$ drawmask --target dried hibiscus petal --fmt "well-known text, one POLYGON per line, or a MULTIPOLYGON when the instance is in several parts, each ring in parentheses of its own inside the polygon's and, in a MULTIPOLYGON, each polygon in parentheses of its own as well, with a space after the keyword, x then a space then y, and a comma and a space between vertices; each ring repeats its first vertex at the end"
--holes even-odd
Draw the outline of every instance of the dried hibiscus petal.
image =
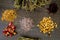
POLYGON ((10 36, 16 35, 15 29, 17 28, 12 24, 14 23, 10 22, 8 26, 4 29, 3 34, 4 32, 4 35, 9 36, 12 37, 10 36))

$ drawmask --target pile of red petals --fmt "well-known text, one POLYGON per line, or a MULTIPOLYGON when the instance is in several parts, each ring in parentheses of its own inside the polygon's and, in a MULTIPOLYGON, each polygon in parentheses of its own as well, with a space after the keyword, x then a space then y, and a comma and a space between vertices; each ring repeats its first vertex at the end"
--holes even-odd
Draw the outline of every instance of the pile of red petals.
POLYGON ((16 34, 15 30, 16 28, 12 22, 10 22, 8 26, 3 30, 3 33, 4 35, 12 37, 13 35, 17 35, 16 34))

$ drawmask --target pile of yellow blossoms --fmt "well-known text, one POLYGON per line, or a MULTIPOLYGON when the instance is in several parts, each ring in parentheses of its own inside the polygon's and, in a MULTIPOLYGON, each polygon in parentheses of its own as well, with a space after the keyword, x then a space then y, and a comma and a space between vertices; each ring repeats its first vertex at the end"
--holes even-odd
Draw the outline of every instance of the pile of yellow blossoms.
POLYGON ((56 29, 57 25, 57 24, 52 21, 51 17, 44 17, 39 23, 37 26, 39 27, 40 31, 44 33, 45 35, 46 33, 50 34, 50 32, 54 30, 55 27, 56 29))
POLYGON ((2 14, 2 19, 1 17, 2 22, 3 20, 11 22, 14 21, 15 18, 17 17, 16 12, 17 11, 13 10, 9 9, 10 10, 5 10, 2 14))

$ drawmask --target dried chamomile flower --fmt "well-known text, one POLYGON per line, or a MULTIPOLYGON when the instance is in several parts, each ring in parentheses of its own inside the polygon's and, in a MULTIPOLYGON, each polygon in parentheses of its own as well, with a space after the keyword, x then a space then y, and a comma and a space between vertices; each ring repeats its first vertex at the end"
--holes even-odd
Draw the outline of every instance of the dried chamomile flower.
POLYGON ((11 21, 15 21, 13 20, 17 17, 16 12, 15 10, 7 9, 9 10, 5 10, 2 14, 2 19, 1 17, 2 22, 3 20, 11 22, 11 21))
POLYGON ((26 18, 24 18, 18 22, 20 22, 21 29, 25 31, 26 32, 30 30, 31 30, 32 27, 34 27, 34 24, 32 19, 28 18, 24 17, 26 18))
POLYGON ((44 17, 39 23, 37 26, 39 27, 40 31, 44 33, 44 34, 48 33, 46 34, 50 34, 50 32, 54 30, 57 26, 57 24, 53 22, 54 21, 50 18, 52 17, 44 17))

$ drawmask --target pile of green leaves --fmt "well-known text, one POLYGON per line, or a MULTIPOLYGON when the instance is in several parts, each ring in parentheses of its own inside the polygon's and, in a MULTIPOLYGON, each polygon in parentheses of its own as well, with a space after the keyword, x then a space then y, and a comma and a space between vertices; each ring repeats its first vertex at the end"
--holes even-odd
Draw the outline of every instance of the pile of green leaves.
POLYGON ((38 7, 40 7, 45 6, 45 5, 50 3, 52 1, 50 0, 15 0, 14 3, 15 8, 19 9, 20 8, 31 11, 38 7))
POLYGON ((33 38, 27 37, 20 37, 16 40, 42 40, 38 38, 33 38))

